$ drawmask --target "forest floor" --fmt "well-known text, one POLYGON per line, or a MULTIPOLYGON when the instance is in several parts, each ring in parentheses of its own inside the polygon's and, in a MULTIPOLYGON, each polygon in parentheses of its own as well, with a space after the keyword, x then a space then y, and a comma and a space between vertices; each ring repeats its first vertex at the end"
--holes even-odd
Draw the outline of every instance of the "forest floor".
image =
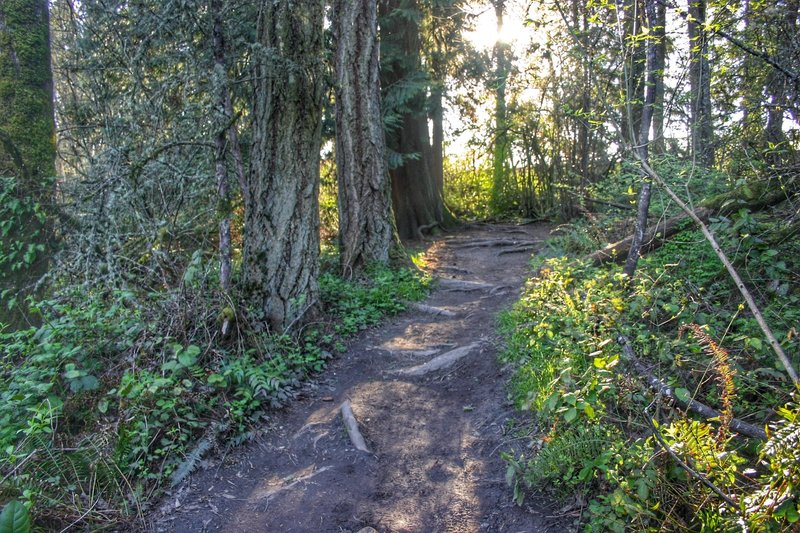
POLYGON ((504 477, 506 466, 499 452, 511 450, 519 453, 525 426, 518 421, 504 389, 509 372, 496 360, 501 344, 496 325, 497 313, 513 304, 529 272, 530 251, 507 253, 514 242, 542 242, 551 231, 547 224, 532 224, 523 226, 478 226, 448 234, 425 244, 427 270, 441 280, 462 280, 483 285, 440 282, 424 304, 452 311, 456 316, 438 316, 411 309, 356 337, 316 380, 307 385, 298 401, 273 415, 261 438, 218 459, 167 495, 149 526, 154 531, 196 532, 207 531, 250 532, 374 532, 527 532, 566 531, 565 522, 546 501, 528 501, 517 507, 504 477), (348 399, 371 453, 356 451, 345 428, 339 406, 348 399), (416 376, 430 367, 418 367, 446 353, 452 365, 416 376))

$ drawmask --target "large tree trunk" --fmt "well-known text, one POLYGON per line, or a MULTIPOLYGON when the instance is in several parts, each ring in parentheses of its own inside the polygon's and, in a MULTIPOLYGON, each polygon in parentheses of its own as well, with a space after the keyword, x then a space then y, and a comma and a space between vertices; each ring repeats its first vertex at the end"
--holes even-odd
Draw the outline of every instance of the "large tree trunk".
POLYGON ((261 7, 258 40, 262 48, 255 52, 255 89, 253 115, 253 141, 245 203, 245 235, 243 265, 243 289, 249 300, 251 322, 267 324, 273 331, 282 331, 303 317, 318 301, 319 216, 318 201, 324 67, 323 28, 324 1, 320 0, 264 0, 261 7))
POLYGON ((336 88, 336 149, 341 265, 345 274, 374 262, 387 263, 394 236, 391 203, 391 188, 385 156, 385 136, 382 120, 379 75, 379 50, 377 36, 377 11, 375 0, 335 0, 333 6, 332 29, 336 41, 335 64, 336 88))
MULTIPOLYGON (((11 180, 0 185, 0 193, 9 194, 0 210, 9 226, 0 231, 0 294, 9 289, 8 297, 22 302, 47 269, 47 248, 51 245, 52 233, 33 212, 35 203, 49 208, 53 198, 53 179, 55 175, 55 130, 53 108, 53 88, 50 58, 50 40, 48 2, 44 0, 2 0, 0 4, 0 176, 11 180), (7 209, 12 200, 19 205, 19 209, 7 209)), ((22 326, 27 318, 18 310, 9 313, 5 299, 0 304, 0 323, 22 326)))
POLYGON ((692 155, 697 163, 708 168, 713 167, 715 157, 713 144, 712 111, 710 89, 710 66, 708 56, 708 35, 704 28, 706 17, 707 4, 705 0, 689 0, 688 32, 690 51, 690 63, 689 70, 691 101, 691 141, 692 155))
POLYGON ((444 216, 443 198, 437 189, 430 159, 432 153, 426 113, 426 87, 420 83, 422 45, 418 18, 408 14, 419 10, 418 0, 381 0, 379 4, 381 20, 381 86, 387 91, 396 86, 410 93, 396 112, 401 115, 399 122, 387 135, 387 146, 396 153, 407 157, 401 166, 390 170, 392 186, 392 199, 399 236, 404 239, 421 237, 423 230, 442 224, 444 216), (415 84, 420 86, 415 90, 411 89, 415 84))

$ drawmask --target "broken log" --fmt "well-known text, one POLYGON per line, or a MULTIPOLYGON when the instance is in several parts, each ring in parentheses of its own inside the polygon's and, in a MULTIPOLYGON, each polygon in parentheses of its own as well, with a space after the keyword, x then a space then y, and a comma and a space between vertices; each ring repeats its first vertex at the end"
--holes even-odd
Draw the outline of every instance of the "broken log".
POLYGON ((429 314, 435 316, 451 317, 455 317, 458 315, 456 313, 442 308, 430 306, 416 302, 409 302, 406 304, 408 309, 414 310, 425 314, 429 314))
POLYGON ((450 366, 460 359, 470 354, 474 349, 478 348, 482 343, 477 342, 451 350, 423 364, 408 368, 396 370, 391 373, 407 376, 421 376, 450 366))
POLYGON ((341 406, 341 411, 343 420, 348 434, 352 443, 357 450, 367 453, 371 453, 359 429, 357 421, 353 413, 350 402, 349 400, 345 400, 341 406))
MULTIPOLYGON (((782 183, 776 179, 765 180, 749 183, 728 192, 720 194, 702 202, 699 208, 694 211, 698 219, 705 223, 712 216, 728 215, 744 208, 755 212, 777 204, 787 199, 793 194, 800 191, 800 178, 789 178, 782 183)), ((672 236, 685 229, 684 221, 691 221, 691 217, 684 213, 662 221, 654 228, 646 232, 641 250, 642 254, 657 249, 672 236)), ((597 265, 611 261, 622 262, 627 256, 633 237, 629 236, 587 256, 586 259, 597 265)))
MULTIPOLYGON (((673 400, 687 410, 698 414, 708 420, 722 417, 722 413, 693 399, 686 401, 681 400, 675 395, 674 390, 648 370, 633 350, 625 336, 620 336, 616 339, 622 350, 622 359, 632 367, 641 376, 645 378, 651 388, 660 394, 673 400)), ((743 435, 762 440, 768 440, 764 429, 749 423, 733 418, 728 426, 733 430, 743 435)))
MULTIPOLYGON (((659 248, 670 237, 686 229, 687 222, 692 221, 685 213, 661 221, 645 233, 642 243, 641 254, 659 248)), ((621 262, 626 259, 634 237, 630 236, 595 252, 585 258, 597 266, 610 261, 621 262)), ((701 207, 696 213, 701 220, 707 220, 711 214, 711 210, 701 207)))

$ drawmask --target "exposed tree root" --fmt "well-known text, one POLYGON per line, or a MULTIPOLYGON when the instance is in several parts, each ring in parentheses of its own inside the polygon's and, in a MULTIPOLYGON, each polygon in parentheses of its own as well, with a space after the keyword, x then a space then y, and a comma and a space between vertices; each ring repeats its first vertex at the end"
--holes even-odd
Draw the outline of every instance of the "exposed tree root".
POLYGON ((508 249, 502 250, 498 252, 497 256, 500 256, 508 254, 512 254, 530 252, 537 250, 539 246, 534 244, 528 245, 523 245, 508 249))
POLYGON ((514 247, 522 245, 533 245, 538 244, 542 241, 534 240, 504 239, 486 239, 482 240, 477 240, 471 241, 461 244, 455 244, 451 247, 458 249, 465 249, 487 247, 514 247))
POLYGON ((341 406, 342 417, 348 434, 352 443, 357 450, 367 453, 371 453, 359 429, 357 421, 353 413, 349 400, 345 400, 341 406))
POLYGON ((425 314, 429 314, 435 316, 452 317, 456 317, 457 313, 441 308, 430 306, 416 302, 411 302, 407 304, 408 308, 425 314))
POLYGON ((460 359, 470 354, 475 349, 481 345, 480 341, 471 344, 451 350, 423 364, 408 368, 396 370, 392 373, 408 376, 421 376, 450 366, 460 359))
POLYGON ((310 473, 298 475, 292 482, 286 485, 269 489, 259 494, 258 495, 258 499, 268 501, 283 491, 289 490, 300 483, 304 482, 332 468, 329 466, 325 466, 310 473))
POLYGON ((489 290, 496 289, 494 285, 484 283, 444 278, 438 278, 438 286, 444 290, 468 292, 473 291, 489 290))

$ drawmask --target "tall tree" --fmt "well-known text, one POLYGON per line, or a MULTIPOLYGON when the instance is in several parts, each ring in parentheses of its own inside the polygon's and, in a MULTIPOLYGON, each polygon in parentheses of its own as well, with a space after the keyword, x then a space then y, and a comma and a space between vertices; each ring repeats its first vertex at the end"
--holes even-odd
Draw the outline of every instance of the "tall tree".
POLYGON ((498 38, 494 46, 495 70, 493 84, 495 102, 494 121, 493 163, 492 200, 494 208, 498 210, 502 209, 502 203, 506 192, 508 177, 508 166, 507 162, 509 145, 508 134, 506 95, 506 87, 510 68, 509 61, 510 48, 508 44, 502 41, 505 7, 505 0, 493 0, 492 4, 494 8, 496 20, 496 27, 498 38))
POLYGON ((392 199, 398 233, 401 238, 416 238, 421 236, 423 230, 431 229, 442 224, 444 220, 444 205, 442 195, 437 188, 431 162, 431 146, 426 109, 428 82, 422 67, 422 44, 420 32, 421 11, 417 0, 380 0, 379 7, 381 34, 381 84, 384 94, 384 105, 390 122, 387 134, 387 147, 394 156, 390 171, 392 187, 392 199))
MULTIPOLYGON (((51 178, 55 177, 55 130, 53 110, 53 86, 50 59, 49 13, 47 0, 4 0, 0 5, 0 118, 0 178, 10 178, 0 182, 0 194, 2 201, 0 212, 4 223, 0 229, 0 294, 9 289, 12 298, 25 294, 27 287, 44 273, 47 265, 43 252, 48 239, 44 221, 36 212, 35 205, 49 203, 53 196, 51 178)), ((1 312, 0 322, 19 322, 22 317, 1 312)))
MULTIPOLYGON (((649 164, 649 148, 650 132, 656 98, 657 86, 663 81, 663 71, 658 71, 657 46, 656 32, 652 31, 658 25, 658 19, 656 7, 656 0, 644 0, 645 19, 648 32, 645 48, 646 63, 645 94, 640 121, 637 143, 634 148, 643 168, 649 164)), ((648 176, 642 171, 643 180, 637 203, 637 216, 632 243, 625 263, 624 272, 631 278, 634 274, 637 266, 646 228, 651 196, 652 185, 648 176)))
POLYGON ((334 0, 332 16, 332 29, 335 40, 336 148, 339 225, 342 269, 346 274, 374 262, 387 263, 394 234, 391 204, 391 189, 385 151, 385 135, 382 119, 379 76, 380 72, 377 15, 375 0, 334 0))
POLYGON ((689 76, 690 80, 691 138, 691 151, 696 163, 706 167, 711 167, 714 163, 714 157, 711 93, 710 67, 709 58, 708 33, 705 28, 706 20, 707 0, 688 0, 688 31, 690 54, 689 76))
POLYGON ((261 7, 258 35, 259 48, 254 58, 255 91, 253 109, 252 145, 249 176, 245 195, 245 235, 242 273, 244 289, 249 299, 252 321, 266 323, 273 331, 280 332, 302 318, 318 302, 319 215, 318 206, 319 170, 325 71, 323 65, 323 19, 325 2, 321 0, 263 0, 261 7))

